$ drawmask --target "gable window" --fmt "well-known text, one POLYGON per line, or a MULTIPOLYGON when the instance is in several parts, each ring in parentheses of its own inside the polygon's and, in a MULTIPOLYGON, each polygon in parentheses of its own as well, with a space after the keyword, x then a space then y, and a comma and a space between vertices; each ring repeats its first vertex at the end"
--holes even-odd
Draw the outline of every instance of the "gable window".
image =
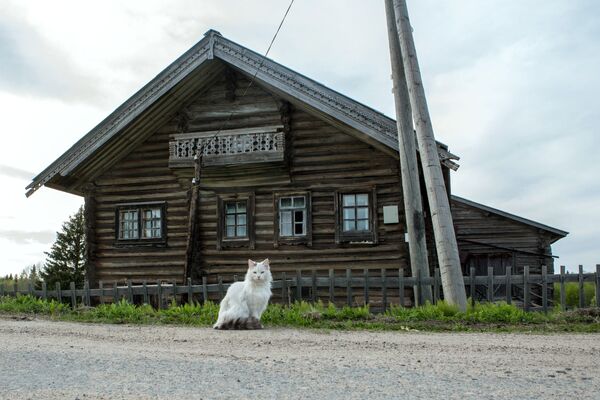
POLYGON ((229 247, 245 247, 254 248, 254 193, 237 194, 222 194, 217 197, 217 214, 218 218, 217 233, 217 250, 229 247))
POLYGON ((376 193, 375 189, 367 190, 359 190, 340 191, 335 193, 336 209, 336 243, 348 242, 365 243, 377 243, 377 216, 376 193))
POLYGON ((274 194, 274 213, 276 217, 275 224, 275 231, 274 244, 276 247, 280 244, 298 244, 302 243, 311 244, 311 230, 310 221, 311 217, 310 212, 310 195, 307 191, 300 193, 278 193, 274 194))
POLYGON ((163 244, 166 242, 165 227, 165 203, 133 203, 129 204, 118 205, 116 211, 116 237, 117 243, 141 245, 148 244, 163 244))

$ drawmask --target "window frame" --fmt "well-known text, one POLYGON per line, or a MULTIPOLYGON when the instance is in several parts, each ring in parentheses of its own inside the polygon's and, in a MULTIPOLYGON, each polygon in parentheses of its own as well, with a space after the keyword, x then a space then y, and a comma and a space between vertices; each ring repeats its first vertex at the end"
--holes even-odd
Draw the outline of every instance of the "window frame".
POLYGON ((312 246, 312 203, 310 191, 287 191, 283 192, 273 192, 274 234, 273 242, 275 249, 281 245, 299 245, 304 244, 308 246, 312 246), (281 219, 280 214, 280 199, 289 197, 305 197, 305 235, 297 236, 282 236, 280 230, 281 219))
POLYGON ((123 203, 115 205, 115 218, 114 222, 115 244, 116 247, 142 247, 146 246, 155 247, 165 247, 167 244, 167 205, 163 200, 158 202, 147 202, 123 203), (143 211, 147 209, 159 209, 161 214, 160 221, 160 228, 161 236, 148 238, 143 237, 143 224, 144 218, 143 211), (128 211, 137 213, 137 238, 120 238, 121 228, 121 214, 128 211))
POLYGON ((255 196, 253 192, 251 193, 221 194, 217 195, 217 241, 216 246, 218 251, 226 248, 247 247, 251 249, 255 249, 255 229, 254 225, 255 217, 255 196), (226 236, 226 212, 225 203, 246 201, 246 237, 240 237, 230 238, 226 236))
POLYGON ((335 240, 336 244, 349 243, 359 245, 373 245, 378 243, 378 209, 376 187, 358 188, 340 189, 335 191, 334 203, 335 221, 335 240), (365 231, 355 231, 345 232, 343 229, 344 225, 343 204, 343 196, 352 194, 367 194, 369 203, 368 209, 369 223, 369 230, 365 231))

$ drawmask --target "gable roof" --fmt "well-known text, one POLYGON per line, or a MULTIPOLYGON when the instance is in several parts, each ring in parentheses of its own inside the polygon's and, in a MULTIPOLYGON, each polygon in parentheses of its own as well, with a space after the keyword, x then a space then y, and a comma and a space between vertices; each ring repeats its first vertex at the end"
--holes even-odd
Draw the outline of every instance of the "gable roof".
POLYGON ((490 213, 513 220, 548 232, 558 236, 562 238, 568 235, 568 232, 531 220, 494 208, 454 195, 451 196, 452 201, 476 208, 483 211, 490 213))
MULTIPOLYGON (((117 157, 99 157, 98 152, 110 149, 118 155, 123 153, 147 137, 148 127, 166 121, 191 95, 207 85, 223 68, 222 63, 227 64, 247 75, 254 76, 255 80, 289 101, 302 104, 314 113, 339 126, 360 133, 362 139, 377 146, 386 148, 397 157, 398 147, 396 121, 391 118, 230 40, 210 29, 200 41, 176 60, 113 112, 32 180, 27 188, 27 197, 44 185, 80 194, 77 187, 92 175, 90 164, 97 168, 107 167, 117 157), (150 122, 140 122, 142 115, 153 115, 150 122)), ((457 156, 449 152, 447 146, 438 142, 438 152, 442 163, 453 169, 459 168, 452 160, 458 160, 457 156)))

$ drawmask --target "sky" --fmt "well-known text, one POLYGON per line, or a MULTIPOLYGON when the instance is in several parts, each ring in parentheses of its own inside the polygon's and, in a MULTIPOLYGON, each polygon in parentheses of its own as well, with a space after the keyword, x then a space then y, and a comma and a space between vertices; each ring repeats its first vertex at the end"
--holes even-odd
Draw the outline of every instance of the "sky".
MULTIPOLYGON (((560 263, 572 270, 580 263, 589 271, 600 261, 600 99, 600 2, 593 0, 408 0, 416 47, 436 138, 461 157, 459 170, 452 177, 452 193, 571 233, 552 247, 560 263)), ((200 39, 208 29, 216 29, 226 37, 263 54, 289 2, 281 0, 207 0, 61 1, 0 0, 0 188, 0 275, 17 272, 34 263, 42 262, 63 222, 83 204, 81 198, 44 187, 26 200, 24 187, 36 175, 149 80, 200 39)), ((270 58, 394 118, 394 108, 386 25, 383 1, 345 0, 296 0, 271 52, 270 58)))

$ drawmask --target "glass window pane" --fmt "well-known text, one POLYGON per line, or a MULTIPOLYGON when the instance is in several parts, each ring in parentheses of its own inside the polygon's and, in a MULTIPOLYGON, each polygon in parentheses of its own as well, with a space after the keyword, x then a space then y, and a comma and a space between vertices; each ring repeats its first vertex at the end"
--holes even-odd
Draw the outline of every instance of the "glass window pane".
POLYGON ((298 223, 294 224, 294 235, 303 235, 305 234, 304 229, 304 224, 302 223, 298 223))
POLYGON ((368 207, 360 207, 356 209, 357 220, 358 219, 368 219, 369 216, 368 207))
POLYGON ((226 231, 226 237, 235 237, 235 226, 227 226, 226 231))
POLYGON ((237 224, 240 225, 246 225, 246 214, 238 214, 237 217, 237 224))
POLYGON ((355 204, 355 196, 354 194, 350 194, 348 195, 343 195, 343 206, 354 206, 355 204))
POLYGON ((346 220, 352 220, 356 218, 355 215, 355 209, 353 208, 344 208, 343 211, 343 219, 346 220))
POLYGON ((304 211, 302 210, 298 211, 295 211, 294 214, 294 222, 303 222, 304 220, 304 211))
POLYGON ((346 231, 354 231, 355 229, 355 221, 351 220, 345 220, 343 224, 343 230, 346 231))
POLYGON ((285 197, 280 199, 280 207, 283 208, 290 208, 292 205, 292 198, 288 197, 285 197))
POLYGON ((360 231, 368 231, 369 229, 369 225, 368 220, 358 220, 356 223, 356 229, 360 231))
POLYGON ((246 225, 241 225, 237 227, 237 236, 240 237, 245 237, 246 235, 246 225))
POLYGON ((245 212, 246 210, 246 202, 238 202, 237 205, 237 212, 245 212))
POLYGON ((283 211, 281 212, 280 213, 280 217, 281 223, 287 223, 291 224, 292 222, 292 213, 289 211, 283 211))
POLYGON ((227 215, 226 218, 226 226, 234 226, 235 224, 235 215, 227 215))
POLYGON ((305 198, 303 197, 294 197, 293 200, 293 206, 296 207, 303 208, 305 205, 305 198))
POLYGON ((292 224, 290 223, 282 223, 280 227, 280 235, 283 236, 292 236, 292 224))
POLYGON ((235 213, 235 209, 236 209, 235 203, 226 203, 226 213, 229 214, 235 213))
POLYGON ((146 229, 143 231, 144 235, 145 238, 149 238, 153 237, 152 234, 152 229, 146 229))
POLYGON ((368 201, 368 194, 357 194, 356 197, 356 204, 358 205, 365 206, 369 204, 368 201))
POLYGON ((161 216, 161 210, 159 209, 154 209, 153 211, 152 209, 153 218, 160 218, 161 216))

